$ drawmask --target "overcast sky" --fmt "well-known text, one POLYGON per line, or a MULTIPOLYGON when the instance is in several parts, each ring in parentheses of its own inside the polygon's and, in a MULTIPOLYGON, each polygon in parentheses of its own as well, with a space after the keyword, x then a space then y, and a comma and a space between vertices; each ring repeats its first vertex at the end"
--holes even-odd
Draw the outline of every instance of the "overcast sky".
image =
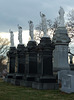
POLYGON ((40 21, 40 14, 39 16, 40 11, 45 14, 47 19, 55 20, 53 19, 56 18, 58 15, 58 11, 61 5, 63 7, 66 13, 70 11, 72 9, 74 9, 74 0, 0 0, 0 32, 8 32, 9 29, 12 29, 13 31, 17 31, 17 24, 21 25, 23 29, 24 30, 28 29, 28 21, 31 20, 33 21, 35 27, 40 21))

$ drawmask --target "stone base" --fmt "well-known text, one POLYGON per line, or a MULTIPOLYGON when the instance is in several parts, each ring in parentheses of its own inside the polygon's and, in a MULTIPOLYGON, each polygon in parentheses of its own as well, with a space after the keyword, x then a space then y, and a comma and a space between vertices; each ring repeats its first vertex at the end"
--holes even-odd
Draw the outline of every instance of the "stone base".
POLYGON ((36 81, 35 80, 35 77, 37 76, 31 75, 27 75, 23 83, 22 84, 24 83, 24 86, 28 87, 32 87, 32 82, 36 81))
POLYGON ((20 84, 21 80, 17 79, 11 79, 11 84, 15 85, 20 86, 20 84))
POLYGON ((14 74, 7 74, 7 75, 4 80, 6 82, 11 83, 11 79, 13 78, 14 74))
POLYGON ((25 81, 25 82, 24 86, 28 87, 32 87, 32 85, 33 81, 25 81))
POLYGON ((74 70, 74 64, 70 64, 70 69, 73 70, 74 70))
POLYGON ((11 83, 15 85, 20 85, 21 80, 23 79, 23 75, 21 74, 15 74, 13 77, 13 79, 11 79, 11 83))
POLYGON ((11 78, 5 78, 4 81, 10 83, 11 83, 11 78))
POLYGON ((36 78, 36 81, 32 83, 32 88, 33 88, 44 90, 53 89, 58 89, 59 87, 58 83, 56 81, 56 77, 52 76, 43 76, 39 78, 36 78))
POLYGON ((14 74, 7 74, 6 78, 13 78, 14 74))
POLYGON ((38 77, 34 80, 37 82, 44 83, 56 83, 56 76, 40 76, 42 77, 38 77))
POLYGON ((41 90, 49 90, 47 89, 54 90, 59 89, 59 87, 58 83, 43 83, 37 82, 33 82, 32 84, 32 88, 33 88, 41 90))
POLYGON ((32 87, 32 85, 33 81, 30 81, 20 80, 20 86, 31 87, 32 87))
POLYGON ((70 67, 54 67, 53 70, 53 72, 57 72, 63 70, 70 70, 70 67))
POLYGON ((21 80, 20 82, 20 86, 25 86, 25 80, 21 80))
POLYGON ((35 77, 37 76, 34 75, 27 75, 25 79, 27 81, 35 81, 35 77))
POLYGON ((18 73, 14 75, 13 78, 14 79, 22 80, 24 75, 22 74, 18 74, 18 73))

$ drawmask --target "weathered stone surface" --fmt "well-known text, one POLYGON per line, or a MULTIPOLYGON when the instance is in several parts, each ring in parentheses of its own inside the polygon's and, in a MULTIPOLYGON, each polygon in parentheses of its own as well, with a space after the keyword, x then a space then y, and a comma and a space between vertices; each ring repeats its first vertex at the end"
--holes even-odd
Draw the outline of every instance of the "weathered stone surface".
POLYGON ((43 37, 41 40, 39 45, 38 46, 38 54, 37 58, 38 68, 38 74, 41 76, 46 76, 53 75, 53 69, 52 58, 52 54, 54 47, 52 43, 51 42, 50 38, 48 37, 43 37))
POLYGON ((69 70, 70 68, 68 62, 68 45, 70 41, 70 38, 68 36, 67 31, 65 27, 58 27, 57 30, 56 30, 54 35, 53 38, 52 42, 54 43, 55 47, 54 51, 53 52, 53 69, 54 71, 65 70, 69 70))
POLYGON ((23 44, 19 44, 17 48, 17 65, 18 69, 17 67, 17 73, 20 74, 24 74, 25 70, 25 46, 23 44))
POLYGON ((58 87, 56 85, 56 77, 53 76, 53 68, 52 59, 52 55, 54 47, 54 46, 51 42, 50 38, 48 37, 42 37, 40 43, 40 45, 39 43, 37 50, 38 48, 37 62, 37 78, 36 76, 35 80, 32 84, 32 88, 41 89, 45 89, 43 90, 48 89, 57 89, 54 87, 58 87))
POLYGON ((74 92, 74 75, 72 74, 65 74, 62 78, 62 83, 61 81, 62 86, 60 90, 67 93, 71 93, 74 92))
POLYGON ((37 46, 35 41, 29 41, 27 45, 26 58, 26 63, 25 61, 26 65, 25 74, 24 80, 25 78, 25 86, 32 86, 32 81, 34 81, 37 73, 37 49, 36 51, 37 46))

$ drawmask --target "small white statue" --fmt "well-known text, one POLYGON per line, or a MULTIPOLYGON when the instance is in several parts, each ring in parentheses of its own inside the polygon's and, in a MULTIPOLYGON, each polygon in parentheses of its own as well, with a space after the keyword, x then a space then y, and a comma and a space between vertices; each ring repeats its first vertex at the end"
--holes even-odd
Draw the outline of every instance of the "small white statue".
POLYGON ((31 40, 35 39, 32 37, 34 37, 33 32, 33 28, 34 26, 32 21, 27 22, 29 23, 29 34, 31 38, 31 40))
POLYGON ((19 44, 22 44, 22 27, 18 25, 18 36, 19 44))
POLYGON ((44 14, 40 12, 40 14, 42 22, 42 32, 43 30, 45 37, 47 34, 47 27, 46 18, 44 14))
POLYGON ((11 47, 14 47, 14 36, 13 31, 9 30, 10 34, 10 39, 11 47))
POLYGON ((59 15, 59 27, 64 27, 64 13, 65 13, 63 8, 61 7, 60 6, 59 15))

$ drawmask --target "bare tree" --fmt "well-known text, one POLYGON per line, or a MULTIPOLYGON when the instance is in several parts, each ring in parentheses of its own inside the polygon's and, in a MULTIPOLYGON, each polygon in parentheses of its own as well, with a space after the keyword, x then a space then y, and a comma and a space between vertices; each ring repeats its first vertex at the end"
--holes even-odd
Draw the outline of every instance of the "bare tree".
POLYGON ((4 38, 1 38, 0 36, 0 65, 5 58, 6 58, 6 54, 9 48, 9 45, 8 47, 9 43, 8 39, 4 38))
POLYGON ((66 24, 69 36, 71 38, 71 42, 74 42, 74 10, 73 8, 70 12, 69 10, 68 16, 68 20, 67 24, 66 24))

